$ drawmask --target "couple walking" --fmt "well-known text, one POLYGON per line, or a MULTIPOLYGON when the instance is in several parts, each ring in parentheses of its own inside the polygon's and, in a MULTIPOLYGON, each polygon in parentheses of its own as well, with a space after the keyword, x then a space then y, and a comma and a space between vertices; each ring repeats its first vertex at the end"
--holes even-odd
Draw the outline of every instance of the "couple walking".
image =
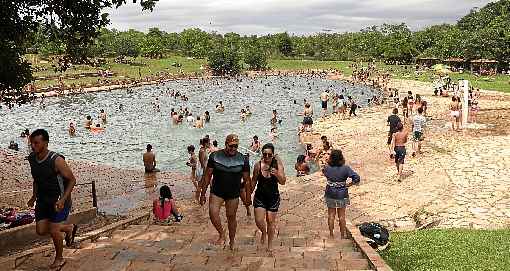
POLYGON ((261 242, 267 242, 267 250, 271 252, 276 226, 275 222, 280 203, 278 185, 284 185, 286 181, 283 164, 281 160, 275 156, 274 147, 271 143, 266 144, 261 148, 262 156, 261 160, 254 165, 253 173, 251 177, 248 157, 238 151, 239 139, 237 135, 231 134, 226 137, 224 149, 211 153, 208 159, 204 180, 201 189, 200 204, 205 204, 207 189, 211 183, 211 189, 209 200, 209 215, 212 223, 219 235, 215 245, 222 245, 226 240, 226 233, 220 220, 220 207, 225 204, 228 229, 230 250, 234 250, 237 225, 236 217, 240 196, 246 206, 252 205, 251 196, 257 186, 253 202, 256 225, 262 233, 261 242))

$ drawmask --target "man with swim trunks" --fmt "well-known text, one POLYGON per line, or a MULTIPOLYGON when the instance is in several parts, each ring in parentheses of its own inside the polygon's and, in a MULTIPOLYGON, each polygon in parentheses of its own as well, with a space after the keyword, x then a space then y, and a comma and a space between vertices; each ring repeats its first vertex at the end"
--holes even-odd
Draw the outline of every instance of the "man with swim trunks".
POLYGON ((393 158, 392 150, 391 145, 393 134, 397 132, 397 125, 402 122, 398 116, 398 108, 394 108, 392 112, 392 115, 389 116, 387 120, 387 124, 389 127, 389 131, 387 140, 387 144, 389 148, 390 154, 390 158, 393 158))
POLYGON ((403 123, 399 122, 396 127, 396 131, 392 136, 392 144, 395 154, 395 164, 397 169, 398 181, 400 182, 402 179, 402 173, 404 161, 406 153, 406 149, 405 144, 407 143, 408 133, 405 129, 404 131, 403 123))
POLYGON ((36 222, 36 233, 41 236, 50 235, 54 244, 56 253, 54 262, 50 265, 50 269, 61 268, 65 263, 63 256, 63 240, 65 239, 67 246, 71 246, 74 241, 77 229, 77 225, 65 223, 71 210, 71 194, 76 181, 75 177, 65 161, 63 156, 52 151, 48 150, 49 137, 48 132, 42 129, 37 129, 30 136, 33 151, 28 158, 33 179, 33 194, 27 205, 32 208, 36 202, 35 212, 36 222))
MULTIPOLYGON (((220 207, 225 203, 226 214, 229 233, 229 245, 231 250, 234 249, 237 224, 236 216, 241 190, 241 178, 244 182, 246 191, 251 194, 250 186, 251 187, 249 158, 237 151, 239 146, 239 138, 236 134, 231 134, 226 137, 224 149, 216 151, 210 154, 206 168, 204 182, 201 191, 200 203, 203 205, 206 201, 206 191, 214 176, 214 181, 211 186, 211 191, 209 199, 209 213, 211 221, 218 233, 219 237, 215 244, 220 245, 225 242, 225 234, 220 217, 220 207)), ((251 199, 248 198, 244 205, 251 205, 251 199)))
POLYGON ((426 118, 422 115, 423 111, 423 107, 421 107, 417 110, 418 114, 414 116, 413 121, 413 149, 414 149, 412 154, 413 158, 416 154, 417 151, 420 155, 421 153, 421 145, 423 140, 423 136, 424 128, 426 125, 426 118))
POLYGON ((146 147, 146 153, 143 154, 143 160, 145 171, 145 173, 159 172, 159 169, 156 168, 156 164, 155 155, 153 151, 152 153, 152 145, 150 144, 149 143, 146 147))
POLYGON ((321 102, 321 104, 323 116, 324 118, 327 114, 327 106, 329 98, 329 94, 327 89, 326 91, 322 92, 320 96, 321 102))

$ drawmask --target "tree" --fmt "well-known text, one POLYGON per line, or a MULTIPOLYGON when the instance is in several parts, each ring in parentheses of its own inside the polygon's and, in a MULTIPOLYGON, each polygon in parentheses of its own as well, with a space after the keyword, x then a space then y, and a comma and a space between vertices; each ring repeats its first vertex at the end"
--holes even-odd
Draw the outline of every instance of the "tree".
POLYGON ((250 70, 262 70, 266 69, 268 64, 266 52, 261 48, 259 43, 255 37, 251 39, 248 43, 244 53, 244 62, 248 65, 250 70))
POLYGON ((180 34, 180 46, 186 56, 201 57, 206 57, 211 47, 210 38, 209 34, 197 28, 187 29, 183 30, 180 34))
MULTIPOLYGON (((61 58, 63 62, 62 68, 68 67, 70 62, 85 62, 90 48, 98 34, 100 29, 109 23, 108 14, 102 12, 106 8, 118 7, 126 3, 126 0, 78 0, 72 1, 50 0, 11 0, 2 2, 2 8, 0 12, 0 24, 3 28, 0 32, 1 43, 0 48, 0 63, 2 63, 0 70, 0 101, 17 102, 22 102, 26 95, 20 95, 22 88, 32 80, 32 75, 30 64, 22 58, 26 51, 28 46, 27 42, 32 32, 41 28, 51 41, 62 41, 65 45, 65 52, 66 56, 61 58)), ((152 10, 158 0, 140 0, 141 8, 152 10)))
POLYGON ((234 75, 238 74, 241 70, 240 57, 239 52, 232 46, 223 42, 219 42, 208 54, 208 65, 215 75, 234 75))
POLYGON ((280 53, 285 56, 291 56, 293 53, 293 46, 292 41, 287 32, 283 33, 281 33, 276 35, 277 46, 280 53))
POLYGON ((163 54, 163 52, 165 48, 165 44, 164 37, 165 33, 161 31, 157 28, 150 28, 148 34, 146 35, 142 45, 142 50, 144 54, 145 55, 151 58, 161 58, 163 54))

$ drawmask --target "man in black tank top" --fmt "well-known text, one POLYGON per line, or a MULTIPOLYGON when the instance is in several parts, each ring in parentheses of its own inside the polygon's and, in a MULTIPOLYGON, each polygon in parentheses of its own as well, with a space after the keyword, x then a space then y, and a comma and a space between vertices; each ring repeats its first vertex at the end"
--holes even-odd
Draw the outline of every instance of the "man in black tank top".
POLYGON ((65 236, 66 245, 71 246, 77 229, 77 225, 65 224, 71 208, 71 193, 76 181, 75 177, 62 156, 54 152, 48 150, 49 135, 44 129, 37 129, 30 136, 31 145, 33 150, 28 159, 31 167, 31 173, 34 179, 33 186, 33 194, 28 203, 28 207, 32 207, 36 203, 35 211, 36 221, 36 231, 38 235, 50 235, 55 246, 56 254, 54 262, 50 265, 50 269, 58 268, 64 265, 65 261, 62 256, 63 248, 64 232, 65 236))
MULTIPOLYGON (((225 241, 225 232, 222 225, 220 217, 220 209, 223 203, 225 203, 226 212, 229 234, 229 240, 230 250, 234 249, 236 231, 237 225, 236 216, 242 184, 251 196, 250 186, 251 188, 249 159, 238 151, 239 139, 237 135, 232 134, 227 136, 225 143, 225 149, 216 151, 210 154, 204 175, 204 179, 201 190, 200 204, 205 204, 206 200, 206 192, 214 174, 214 180, 211 186, 211 191, 209 199, 209 213, 211 221, 219 234, 219 239, 214 243, 221 246, 225 241)), ((246 199, 245 206, 251 205, 251 199, 246 199)))

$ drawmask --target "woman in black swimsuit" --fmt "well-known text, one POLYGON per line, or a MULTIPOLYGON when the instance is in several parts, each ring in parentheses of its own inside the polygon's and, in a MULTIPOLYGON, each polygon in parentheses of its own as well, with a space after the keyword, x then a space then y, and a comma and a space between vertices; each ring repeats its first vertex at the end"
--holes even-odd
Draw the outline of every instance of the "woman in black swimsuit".
POLYGON ((257 226, 262 233, 261 238, 261 243, 265 243, 266 237, 267 235, 267 250, 272 251, 272 242, 274 238, 276 225, 276 215, 278 211, 280 203, 280 197, 278 187, 279 184, 284 185, 286 181, 283 164, 281 160, 274 155, 274 148, 273 144, 269 143, 262 146, 262 158, 260 162, 256 163, 253 170, 252 185, 252 192, 256 187, 254 199, 255 221, 257 226))

